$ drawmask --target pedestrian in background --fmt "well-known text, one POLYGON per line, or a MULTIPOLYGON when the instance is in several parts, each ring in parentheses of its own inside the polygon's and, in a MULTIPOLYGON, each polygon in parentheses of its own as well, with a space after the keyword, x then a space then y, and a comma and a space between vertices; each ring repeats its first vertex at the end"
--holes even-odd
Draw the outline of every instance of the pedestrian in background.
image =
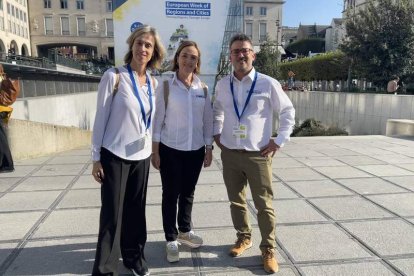
POLYGON ((207 86, 196 76, 200 73, 201 61, 201 55, 199 47, 195 42, 183 40, 175 53, 172 69, 175 73, 172 79, 164 81, 157 90, 156 111, 154 125, 152 165, 160 171, 162 182, 162 210, 163 226, 166 242, 166 255, 169 262, 179 262, 179 243, 184 244, 192 248, 199 248, 203 243, 202 238, 194 233, 191 224, 191 216, 195 189, 202 166, 206 167, 210 166, 212 161, 213 123, 213 113, 210 98, 207 92, 207 86))
POLYGON ((278 266, 275 256, 276 243, 275 238, 275 215, 272 203, 273 198, 272 177, 272 157, 288 140, 293 129, 295 112, 291 102, 278 81, 256 71, 252 64, 256 57, 250 38, 243 34, 232 36, 230 43, 230 60, 234 69, 233 73, 218 82, 216 88, 216 98, 214 102, 214 138, 216 143, 222 150, 221 155, 224 181, 227 189, 233 225, 237 232, 237 240, 230 250, 230 255, 235 257, 242 255, 244 251, 252 247, 252 229, 249 219, 249 211, 247 205, 246 192, 247 182, 249 184, 254 204, 257 210, 257 217, 262 239, 260 245, 262 255, 264 270, 269 273, 278 272, 278 266), (274 112, 279 114, 279 123, 278 134, 276 138, 272 138, 273 116, 274 112))
POLYGON ((288 90, 292 90, 294 86, 294 80, 295 74, 289 67, 288 72, 288 90))
POLYGON ((20 91, 20 89, 18 80, 11 80, 7 77, 5 73, 2 65, 0 63, 0 173, 10 172, 14 172, 14 164, 7 136, 7 132, 8 122, 11 115, 13 108, 9 105, 12 105, 16 99, 20 91))
POLYGON ((95 180, 101 184, 101 206, 99 233, 94 266, 92 275, 119 275, 117 270, 119 258, 121 253, 125 267, 130 268, 135 275, 149 275, 144 253, 144 249, 147 237, 145 210, 147 189, 152 143, 152 120, 155 110, 155 103, 154 92, 158 84, 146 70, 159 68, 164 55, 164 50, 157 31, 149 26, 142 26, 131 33, 127 40, 128 51, 124 58, 125 65, 106 71, 102 78, 98 88, 97 111, 93 129, 92 148, 92 155, 93 165, 92 174, 95 180))
POLYGON ((399 81, 399 77, 397 76, 393 76, 391 80, 388 82, 387 87, 387 92, 390 93, 395 93, 393 94, 397 95, 397 91, 399 87, 398 83, 399 81))

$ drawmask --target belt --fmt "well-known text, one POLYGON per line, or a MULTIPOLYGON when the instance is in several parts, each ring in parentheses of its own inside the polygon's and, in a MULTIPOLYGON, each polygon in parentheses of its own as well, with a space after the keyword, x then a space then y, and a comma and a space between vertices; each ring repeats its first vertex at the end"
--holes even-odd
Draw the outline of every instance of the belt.
POLYGON ((227 149, 230 151, 241 153, 257 153, 260 151, 250 151, 243 149, 227 149))

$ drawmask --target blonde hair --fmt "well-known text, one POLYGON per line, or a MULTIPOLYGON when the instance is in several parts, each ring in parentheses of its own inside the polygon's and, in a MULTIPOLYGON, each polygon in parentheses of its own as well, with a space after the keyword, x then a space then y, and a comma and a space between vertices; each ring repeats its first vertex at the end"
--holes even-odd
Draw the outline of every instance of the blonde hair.
POLYGON ((150 60, 147 65, 147 68, 153 69, 157 69, 161 68, 161 65, 165 54, 165 50, 163 44, 162 46, 161 40, 156 29, 148 25, 143 25, 135 30, 135 31, 131 33, 127 40, 128 47, 128 51, 124 58, 124 61, 126 64, 131 62, 133 57, 132 49, 135 39, 145 34, 151 34, 154 38, 154 51, 152 56, 150 60))
POLYGON ((191 46, 195 47, 198 52, 198 59, 196 68, 194 69, 194 73, 196 74, 200 74, 201 62, 201 52, 196 42, 188 40, 183 40, 178 47, 174 56, 172 68, 171 70, 174 71, 174 72, 179 70, 178 59, 179 56, 181 52, 185 47, 189 47, 191 46))

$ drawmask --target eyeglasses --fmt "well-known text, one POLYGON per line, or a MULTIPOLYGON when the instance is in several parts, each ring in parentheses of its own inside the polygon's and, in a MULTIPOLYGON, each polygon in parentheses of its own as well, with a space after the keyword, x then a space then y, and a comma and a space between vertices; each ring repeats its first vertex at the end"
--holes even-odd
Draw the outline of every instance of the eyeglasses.
POLYGON ((250 51, 254 51, 252 49, 248 48, 242 48, 238 49, 235 49, 231 50, 231 55, 236 56, 238 56, 241 52, 244 55, 246 55, 250 53, 250 51))

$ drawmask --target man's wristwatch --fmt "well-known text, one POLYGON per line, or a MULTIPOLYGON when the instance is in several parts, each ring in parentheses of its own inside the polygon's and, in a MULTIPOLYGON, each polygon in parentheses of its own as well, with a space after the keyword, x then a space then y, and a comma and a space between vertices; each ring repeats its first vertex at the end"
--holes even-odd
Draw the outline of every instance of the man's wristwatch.
POLYGON ((206 145, 205 147, 206 149, 210 149, 213 150, 214 148, 214 146, 212 145, 206 145))

